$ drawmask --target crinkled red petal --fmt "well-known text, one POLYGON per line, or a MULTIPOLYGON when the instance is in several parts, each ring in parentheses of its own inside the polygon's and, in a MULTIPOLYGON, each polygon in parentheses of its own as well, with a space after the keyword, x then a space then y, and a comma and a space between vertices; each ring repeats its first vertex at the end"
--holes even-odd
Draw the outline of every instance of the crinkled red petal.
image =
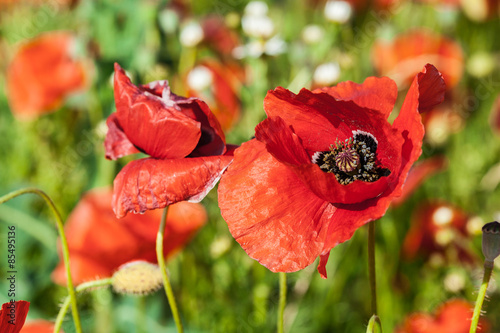
POLYGON ((273 272, 291 272, 299 270, 311 264, 322 251, 327 229, 335 211, 333 206, 311 193, 287 166, 279 162, 267 152, 264 144, 256 140, 251 140, 240 147, 235 154, 235 159, 224 175, 219 186, 219 206, 233 236, 248 254, 273 272))
MULTIPOLYGON (((28 312, 30 304, 28 301, 21 300, 13 302, 3 303, 0 312, 0 327, 2 333, 16 333, 20 332, 25 322, 28 312), (13 306, 14 310, 10 307, 13 306)), ((7 279, 10 277, 7 275, 7 279)))
MULTIPOLYGON (((400 176, 399 183, 403 184, 406 179, 408 172, 413 163, 417 160, 421 153, 422 142, 424 135, 424 128, 421 118, 420 113, 441 103, 444 99, 445 88, 444 81, 441 75, 434 66, 427 64, 421 73, 417 74, 410 88, 404 101, 400 112, 393 124, 393 128, 399 131, 404 139, 403 149, 401 153, 402 161, 400 168, 397 172, 400 176)), ((397 196, 401 195, 401 185, 394 188, 393 196, 397 196)))
POLYGON ((398 92, 396 83, 389 78, 385 77, 380 78, 376 77, 368 77, 362 84, 358 84, 351 81, 342 82, 332 87, 327 87, 314 90, 313 93, 325 92, 332 96, 338 100, 351 101, 364 108, 380 111, 386 120, 393 109, 396 102, 398 92))
POLYGON ((120 127, 115 112, 108 117, 106 122, 108 127, 108 132, 107 132, 104 144, 106 153, 106 158, 109 159, 115 160, 121 157, 131 154, 138 153, 140 152, 129 140, 126 135, 120 127))
POLYGON ((151 209, 163 208, 176 202, 186 200, 194 202, 201 201, 214 186, 232 160, 233 156, 210 156, 203 157, 167 160, 143 159, 132 161, 123 168, 114 180, 113 210, 119 219, 129 212, 141 213, 151 209))
POLYGON ((115 64, 114 92, 118 123, 127 137, 138 149, 155 158, 181 158, 190 154, 198 144, 201 136, 201 123, 185 115, 173 101, 163 99, 145 90, 133 85, 119 65, 115 64))
POLYGON ((310 163, 310 157, 304 149, 300 139, 285 122, 281 117, 269 117, 256 126, 256 139, 266 144, 266 150, 281 162, 293 165, 300 165, 306 163, 310 163))

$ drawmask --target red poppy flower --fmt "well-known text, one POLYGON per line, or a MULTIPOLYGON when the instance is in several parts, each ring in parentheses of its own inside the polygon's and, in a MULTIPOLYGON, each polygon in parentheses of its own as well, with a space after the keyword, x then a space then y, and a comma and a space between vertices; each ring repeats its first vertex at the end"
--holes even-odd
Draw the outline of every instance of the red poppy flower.
POLYGON ((500 136, 500 94, 496 99, 492 107, 490 115, 490 125, 494 133, 495 133, 500 136))
POLYGON ((227 56, 231 55, 233 49, 239 45, 240 43, 238 34, 234 31, 228 28, 224 20, 220 16, 216 15, 211 15, 204 19, 201 24, 203 30, 204 36, 203 42, 217 51, 220 55, 227 56))
POLYGON ((374 43, 372 51, 372 57, 375 69, 382 75, 387 75, 396 81, 398 85, 410 84, 414 75, 419 72, 422 63, 433 63, 439 68, 446 82, 447 88, 453 88, 460 80, 463 72, 464 64, 464 57, 461 47, 453 40, 442 36, 421 30, 418 30, 398 35, 392 42, 379 40, 374 43))
POLYGON ((106 154, 107 159, 116 159, 123 156, 141 151, 151 157, 132 161, 123 168, 114 180, 113 210, 119 218, 132 211, 138 213, 151 209, 163 208, 178 201, 188 200, 194 202, 201 201, 218 180, 222 173, 232 160, 232 152, 227 150, 224 134, 217 120, 205 102, 197 98, 184 98, 171 93, 167 81, 157 81, 146 85, 134 86, 119 65, 115 64, 114 94, 117 112, 112 114, 107 121, 109 129, 105 142, 106 154))
MULTIPOLYGON (((447 302, 440 306, 436 312, 435 317, 428 314, 420 313, 413 314, 409 316, 401 327, 396 330, 396 333, 433 333, 437 332, 442 333, 468 333, 470 328, 471 320, 473 314, 472 305, 465 301, 459 299, 455 299, 447 302)), ((486 333, 489 332, 489 324, 482 318, 480 321, 480 325, 478 328, 478 332, 486 333)))
POLYGON ((221 64, 212 60, 207 60, 191 70, 188 74, 186 79, 187 83, 189 96, 197 97, 204 100, 209 106, 220 123, 223 130, 229 130, 239 118, 240 112, 240 106, 239 91, 244 74, 242 68, 235 64, 221 64))
POLYGON ((396 206, 402 203, 429 177, 438 172, 443 170, 447 165, 447 159, 441 156, 437 156, 425 160, 419 163, 414 165, 409 171, 407 179, 403 187, 402 195, 393 199, 393 206, 396 206))
POLYGON ((319 272, 326 278, 325 267, 331 248, 351 238, 355 230, 366 223, 383 215, 394 197, 401 195, 403 183, 411 166, 419 156, 424 132, 419 113, 431 108, 442 101, 445 89, 441 75, 432 65, 428 65, 415 78, 399 114, 392 126, 387 120, 396 100, 398 87, 388 78, 367 78, 363 84, 345 82, 333 87, 312 91, 303 88, 298 95, 280 87, 268 92, 263 104, 268 117, 256 127, 256 138, 236 149, 234 161, 223 177, 219 189, 219 206, 233 236, 250 256, 274 272, 291 272, 304 268, 320 256, 319 272))
POLYGON ((55 32, 45 33, 21 46, 15 55, 7 71, 7 79, 8 97, 11 109, 14 115, 19 118, 28 119, 53 111, 60 107, 64 98, 69 94, 81 90, 86 86, 87 80, 84 63, 75 59, 72 54, 75 41, 74 36, 67 32, 55 32))
POLYGON ((469 235, 467 226, 470 216, 460 209, 448 203, 440 201, 426 202, 417 207, 414 212, 411 219, 411 227, 406 236, 403 244, 402 253, 404 258, 408 260, 412 260, 419 254, 425 257, 438 253, 445 254, 455 253, 461 260, 470 262, 474 260, 472 254, 464 248, 463 244, 467 244, 466 240, 469 235), (446 251, 448 249, 454 249, 454 252, 446 251))
MULTIPOLYGON (((21 332, 22 333, 53 333, 54 331, 55 324, 52 322, 45 320, 37 319, 39 320, 28 321, 24 326, 21 332)), ((62 329, 58 332, 63 333, 65 332, 62 329)))
MULTIPOLYGON (((113 213, 111 206, 112 190, 105 188, 93 190, 84 195, 69 217, 65 228, 70 254, 70 261, 72 276, 76 284, 100 277, 109 277, 121 265, 132 260, 144 260, 157 263, 155 248, 156 237, 162 212, 158 210, 139 215, 133 214, 118 220, 113 213)), ((181 202, 170 206, 167 219, 164 243, 164 253, 168 258, 182 248, 199 228, 206 222, 207 216, 204 208, 200 204, 181 202)), ((62 260, 52 274, 53 280, 59 284, 66 284, 66 274, 62 260)))
POLYGON ((10 302, 2 304, 0 312, 0 331, 3 333, 16 333, 20 332, 25 322, 28 312, 30 303, 21 299, 20 301, 10 302))

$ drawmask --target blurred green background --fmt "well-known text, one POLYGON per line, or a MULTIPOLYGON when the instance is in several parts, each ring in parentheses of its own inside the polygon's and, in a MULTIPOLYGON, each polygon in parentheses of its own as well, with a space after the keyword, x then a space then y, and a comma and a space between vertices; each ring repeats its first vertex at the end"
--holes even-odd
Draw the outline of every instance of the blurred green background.
MULTIPOLYGON (((303 87, 315 87, 314 72, 319 65, 332 62, 339 69, 332 83, 349 80, 361 83, 368 76, 379 75, 372 62, 372 45, 379 37, 390 41, 399 34, 419 28, 450 38, 462 48, 464 72, 456 86, 448 94, 448 112, 458 116, 460 127, 449 130, 449 117, 437 124, 438 141, 426 138, 421 159, 444 155, 448 161, 447 168, 423 183, 407 201, 389 211, 377 224, 377 266, 379 312, 385 332, 392 332, 413 311, 433 312, 444 300, 462 298, 473 302, 482 276, 481 238, 473 227, 497 219, 500 213, 500 139, 490 121, 495 100, 500 90, 500 11, 494 8, 484 17, 471 12, 465 0, 462 5, 405 1, 390 7, 377 7, 377 2, 354 8, 346 22, 335 22, 325 16, 325 1, 267 1, 267 16, 273 23, 272 34, 254 37, 240 25, 248 2, 244 0, 183 1, 84 0, 70 4, 55 1, 0 4, 0 195, 27 186, 39 187, 50 195, 65 219, 87 189, 111 184, 115 175, 130 158, 112 162, 104 159, 105 118, 115 110, 111 80, 114 61, 126 69, 136 84, 168 78, 174 92, 183 95, 188 91, 186 76, 193 67, 209 58, 224 64, 230 62, 240 67, 244 75, 236 89, 242 114, 226 132, 227 143, 239 144, 252 138, 255 125, 266 117, 261 104, 267 91, 281 85, 297 93, 303 87), (78 41, 77 56, 89 62, 89 88, 65 99, 64 105, 55 112, 27 121, 18 120, 12 115, 7 98, 5 73, 19 45, 43 32, 55 30, 72 31, 78 41), (479 259, 466 262, 455 256, 420 256, 405 261, 400 254, 414 212, 420 203, 439 198, 465 211, 472 226, 464 242, 471 256, 479 259), (193 46, 181 44, 181 33, 189 23, 201 23, 209 15, 216 15, 237 37, 240 53, 225 54, 201 42, 193 46), (313 23, 321 32, 319 40, 309 40, 303 29, 313 23), (251 53, 252 47, 269 43, 274 36, 280 39, 277 43, 251 53)), ((168 263, 173 286, 187 332, 275 332, 279 277, 250 259, 232 238, 217 206, 217 193, 214 188, 203 202, 209 213, 209 222, 183 251, 168 263)), ((288 276, 289 292, 284 324, 289 332, 364 332, 370 316, 369 288, 367 272, 367 229, 361 227, 351 240, 333 249, 328 264, 328 280, 321 279, 314 265, 288 276)), ((66 290, 50 281, 50 274, 58 262, 56 243, 57 236, 52 217, 42 201, 32 196, 24 196, 0 206, 0 234, 2 253, 6 253, 7 225, 17 225, 17 298, 31 301, 30 318, 54 319, 66 290)), ((164 294, 160 292, 143 298, 116 295, 107 289, 81 296, 81 313, 85 332, 156 332, 175 329, 164 294), (145 320, 148 328, 141 330, 139 323, 145 320)), ((500 332, 500 294, 494 281, 485 308, 492 332, 500 332)), ((0 302, 7 302, 6 255, 1 254, 0 302)), ((66 333, 75 331, 69 314, 63 327, 66 333)), ((396 110, 406 94, 403 87, 396 110)), ((492 278, 500 278, 497 266, 492 278)))

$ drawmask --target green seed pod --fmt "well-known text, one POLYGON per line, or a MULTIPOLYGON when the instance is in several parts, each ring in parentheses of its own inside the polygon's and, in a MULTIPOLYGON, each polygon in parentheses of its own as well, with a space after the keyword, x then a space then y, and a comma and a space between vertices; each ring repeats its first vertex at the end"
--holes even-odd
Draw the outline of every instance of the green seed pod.
POLYGON ((146 295, 158 290, 163 285, 161 271, 157 265, 144 261, 137 260, 127 263, 119 267, 119 269, 112 275, 112 286, 115 291, 119 293, 125 294, 146 295))
POLYGON ((482 250, 485 257, 485 262, 492 266, 494 259, 500 255, 500 223, 495 221, 496 222, 491 222, 484 225, 482 229, 483 234, 482 239, 482 250))

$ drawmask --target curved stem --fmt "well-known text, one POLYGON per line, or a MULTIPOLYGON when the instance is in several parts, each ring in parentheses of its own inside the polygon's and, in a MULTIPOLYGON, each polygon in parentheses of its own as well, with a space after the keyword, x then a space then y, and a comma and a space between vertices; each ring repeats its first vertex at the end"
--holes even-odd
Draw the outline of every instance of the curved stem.
POLYGON ((167 215, 168 211, 168 206, 164 209, 157 236, 156 243, 156 251, 158 264, 162 273, 163 283, 166 295, 171 309, 172 315, 179 333, 183 333, 183 326, 179 314, 173 291, 167 273, 163 251, 163 241, 166 222, 167 215))
POLYGON ((284 312, 286 304, 287 286, 287 278, 286 273, 280 271, 279 276, 280 295, 279 302, 278 316, 277 323, 277 332, 279 333, 283 333, 284 331, 284 312))
POLYGON ((371 310, 372 314, 377 314, 377 306, 376 283, 376 273, 375 250, 375 221, 369 222, 368 241, 368 256, 369 276, 371 296, 371 310))
MULTIPOLYGON (((78 285, 75 290, 77 294, 88 289, 106 286, 111 285, 112 281, 112 278, 105 278, 107 279, 96 280, 83 283, 78 285)), ((65 299, 57 316, 55 323, 54 329, 54 333, 58 333, 61 329, 62 323, 69 307, 71 299, 68 295, 65 299)))
POLYGON ((69 258, 69 250, 63 227, 63 221, 59 212, 50 198, 46 193, 36 188, 25 188, 10 193, 1 197, 0 198, 0 204, 21 195, 29 193, 37 194, 45 200, 55 217, 58 231, 61 240, 63 259, 65 265, 67 277, 67 287, 72 309, 72 313, 76 331, 78 333, 82 332, 80 320, 77 305, 76 297, 70 271, 69 258))
POLYGON ((477 329, 478 324, 481 313, 482 306, 486 293, 493 268, 493 262, 489 261, 485 261, 484 268, 484 274, 482 283, 480 287, 473 314, 469 333, 475 333, 477 329))

